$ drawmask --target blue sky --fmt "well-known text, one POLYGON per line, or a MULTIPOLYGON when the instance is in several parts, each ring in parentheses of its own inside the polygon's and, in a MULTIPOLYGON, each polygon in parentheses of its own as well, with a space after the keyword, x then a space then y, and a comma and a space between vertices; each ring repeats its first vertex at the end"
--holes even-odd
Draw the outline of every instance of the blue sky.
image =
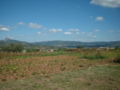
POLYGON ((120 0, 0 0, 0 40, 7 38, 24 41, 32 42, 45 41, 57 40, 82 41, 86 42, 97 41, 116 41, 120 40, 120 0))

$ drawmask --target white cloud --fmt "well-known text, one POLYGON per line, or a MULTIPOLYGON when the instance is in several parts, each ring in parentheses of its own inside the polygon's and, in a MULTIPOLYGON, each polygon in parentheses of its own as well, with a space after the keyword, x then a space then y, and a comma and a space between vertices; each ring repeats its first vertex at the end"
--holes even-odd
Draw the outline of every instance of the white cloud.
POLYGON ((50 29, 49 32, 54 32, 52 33, 61 32, 64 30, 60 29, 58 29, 52 28, 54 29, 50 29))
POLYGON ((41 32, 37 32, 37 34, 41 35, 43 33, 41 32))
POLYGON ((6 26, 0 26, 0 31, 9 31, 10 29, 6 26))
POLYGON ((69 30, 69 31, 74 32, 79 32, 79 29, 77 28, 72 28, 70 29, 69 30))
POLYGON ((86 35, 90 38, 96 38, 96 35, 92 32, 90 32, 86 35))
POLYGON ((71 35, 73 33, 71 32, 64 32, 65 35, 71 35))
POLYGON ((76 34, 80 34, 80 30, 77 28, 72 28, 68 30, 71 31, 69 32, 76 34))
POLYGON ((93 32, 89 32, 86 34, 88 37, 92 37, 93 36, 93 32))
POLYGON ((28 26, 35 29, 39 29, 43 28, 43 26, 35 23, 29 23, 28 26))
POLYGON ((7 36, 3 39, 5 40, 9 40, 14 39, 14 37, 8 36, 7 36))
POLYGON ((20 25, 24 25, 26 23, 22 22, 17 23, 20 25))
POLYGON ((104 7, 115 8, 116 8, 120 7, 120 0, 91 0, 91 2, 89 3, 102 6, 104 7))
POLYGON ((76 34, 80 34, 80 32, 76 32, 76 34))
POLYGON ((96 35, 91 36, 94 38, 96 38, 96 35))
POLYGON ((97 16, 99 17, 96 17, 96 21, 103 21, 104 19, 105 18, 101 16, 97 16))
POLYGON ((99 32, 101 30, 97 29, 96 28, 95 32, 99 32))
POLYGON ((82 34, 86 34, 86 32, 81 32, 82 34))

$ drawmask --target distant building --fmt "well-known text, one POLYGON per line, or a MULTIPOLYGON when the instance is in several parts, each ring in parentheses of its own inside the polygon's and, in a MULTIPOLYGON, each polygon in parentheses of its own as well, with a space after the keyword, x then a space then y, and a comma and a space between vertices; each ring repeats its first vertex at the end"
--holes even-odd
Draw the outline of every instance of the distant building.
POLYGON ((108 47, 100 47, 95 50, 112 50, 116 48, 108 47))
POLYGON ((52 49, 49 49, 46 51, 50 52, 54 52, 56 50, 52 49))

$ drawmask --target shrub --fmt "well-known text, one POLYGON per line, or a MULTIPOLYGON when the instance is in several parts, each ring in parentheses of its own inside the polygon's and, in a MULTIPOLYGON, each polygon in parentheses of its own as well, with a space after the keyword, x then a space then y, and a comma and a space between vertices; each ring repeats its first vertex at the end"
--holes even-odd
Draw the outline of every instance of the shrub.
POLYGON ((81 57, 87 59, 104 59, 106 57, 104 56, 100 53, 98 52, 94 52, 96 53, 91 53, 82 55, 81 57))
POLYGON ((7 46, 2 47, 2 51, 13 52, 21 52, 24 48, 22 44, 8 44, 10 45, 5 45, 7 46))

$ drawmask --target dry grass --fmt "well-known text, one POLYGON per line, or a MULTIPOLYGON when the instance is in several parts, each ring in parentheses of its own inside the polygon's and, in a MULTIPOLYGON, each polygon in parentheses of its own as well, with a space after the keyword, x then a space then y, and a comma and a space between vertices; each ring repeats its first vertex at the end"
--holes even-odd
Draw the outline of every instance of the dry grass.
POLYGON ((93 50, 76 50, 72 51, 70 50, 63 52, 43 53, 44 52, 29 53, 0 53, 1 58, 0 59, 0 89, 5 90, 75 90, 73 89, 78 90, 81 88, 81 90, 119 90, 119 84, 120 80, 119 78, 120 74, 119 70, 120 66, 119 60, 119 54, 120 54, 119 50, 113 50, 107 51, 103 50, 98 52, 99 51, 93 50), (100 56, 104 57, 106 58, 100 58, 102 57, 100 56))
POLYGON ((0 79, 1 81, 5 81, 11 79, 18 79, 30 77, 35 75, 48 76, 50 74, 54 73, 59 73, 67 71, 72 71, 81 69, 85 68, 89 68, 93 66, 103 65, 114 64, 114 65, 119 63, 114 63, 115 60, 113 56, 113 59, 108 59, 112 57, 112 55, 116 54, 115 51, 100 51, 99 53, 96 51, 92 50, 75 50, 73 51, 68 51, 65 53, 57 53, 55 52, 51 54, 52 53, 45 53, 41 52, 31 53, 0 53, 1 54, 0 65, 0 79), (100 58, 100 56, 107 57, 109 56, 109 58, 105 59, 104 58, 100 58), (93 59, 95 60, 90 60, 93 59), (27 59, 26 57, 27 55, 27 59), (97 52, 97 55, 96 53, 97 52), (107 52, 109 53, 106 53, 107 52), (64 54, 66 55, 63 55, 64 54))
POLYGON ((66 62, 71 62, 71 61, 76 59, 76 57, 72 56, 67 56, 61 55, 59 56, 54 56, 38 57, 34 57, 23 59, 4 59, 0 60, 0 70, 1 74, 0 75, 0 79, 14 79, 27 77, 31 75, 38 74, 45 75, 43 74, 54 73, 58 73, 62 71, 64 71, 64 69, 68 69, 68 67, 69 65, 70 67, 73 68, 72 65, 71 67, 70 65, 71 64, 66 62), (66 63, 67 64, 69 64, 67 67, 66 63))

